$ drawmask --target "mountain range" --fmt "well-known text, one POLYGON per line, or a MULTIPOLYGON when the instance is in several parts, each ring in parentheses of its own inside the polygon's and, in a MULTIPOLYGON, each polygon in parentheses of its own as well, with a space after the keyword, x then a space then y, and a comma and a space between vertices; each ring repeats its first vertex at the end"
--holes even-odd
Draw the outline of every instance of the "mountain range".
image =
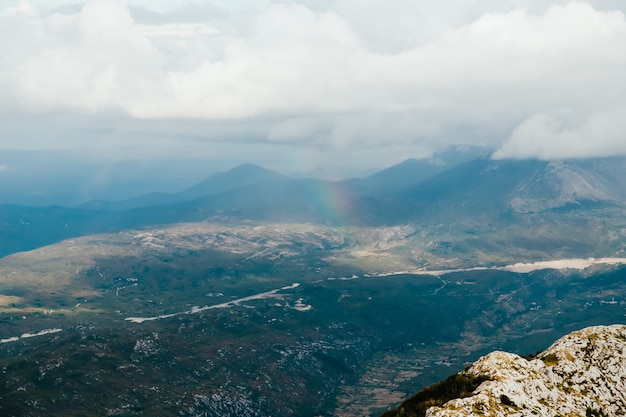
POLYGON ((555 161, 521 160, 493 160, 486 156, 470 159, 457 152, 438 159, 407 160, 365 178, 336 181, 290 178, 262 167, 249 164, 238 166, 226 172, 214 174, 198 184, 177 193, 151 193, 116 202, 94 201, 73 207, 0 205, 0 222, 6 235, 0 246, 0 255, 33 248, 74 236, 139 227, 199 221, 238 222, 246 220, 306 222, 331 225, 361 225, 384 226, 408 224, 451 224, 483 231, 513 223, 519 224, 539 216, 547 222, 568 222, 584 211, 601 209, 610 220, 626 206, 626 157, 555 161))

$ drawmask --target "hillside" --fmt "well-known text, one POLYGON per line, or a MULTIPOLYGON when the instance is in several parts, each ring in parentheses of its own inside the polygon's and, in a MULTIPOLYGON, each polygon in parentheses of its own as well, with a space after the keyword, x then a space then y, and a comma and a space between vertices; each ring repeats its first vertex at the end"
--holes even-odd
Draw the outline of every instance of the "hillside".
POLYGON ((626 326, 622 325, 589 327, 566 335, 531 360, 514 354, 498 351, 485 355, 467 369, 443 382, 428 388, 405 402, 400 408, 385 413, 383 417, 404 417, 415 416, 442 417, 485 416, 501 417, 510 416, 610 416, 625 415, 626 408, 626 326))
POLYGON ((527 160, 492 160, 485 158, 480 158, 444 171, 438 175, 392 193, 393 197, 408 204, 419 202, 424 207, 444 207, 446 211, 463 211, 472 214, 474 209, 492 212, 510 211, 517 214, 546 212, 554 209, 573 208, 583 208, 590 204, 599 205, 608 205, 623 204, 626 199, 625 189, 626 160, 622 158, 604 158, 584 160, 549 161, 527 160))

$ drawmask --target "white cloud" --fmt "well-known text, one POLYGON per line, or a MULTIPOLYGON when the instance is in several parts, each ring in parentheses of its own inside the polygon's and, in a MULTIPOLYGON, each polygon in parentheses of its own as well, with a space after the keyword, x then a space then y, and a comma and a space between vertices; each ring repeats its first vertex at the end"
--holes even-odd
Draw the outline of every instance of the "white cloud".
MULTIPOLYGON (((498 157, 557 157, 624 153, 619 134, 626 106, 626 24, 623 12, 613 9, 621 4, 607 0, 591 3, 580 1, 466 1, 436 2, 353 0, 291 1, 224 9, 160 2, 158 11, 150 11, 148 2, 96 0, 77 8, 45 9, 37 2, 12 2, 0 10, 0 116, 7 118, 15 111, 23 118, 57 117, 70 123, 82 117, 103 115, 115 132, 134 126, 123 135, 151 136, 157 121, 163 137, 190 137, 198 143, 220 140, 268 142, 318 148, 325 152, 358 152, 364 149, 413 147, 423 153, 457 142, 486 144, 498 148, 498 157)), ((14 146, 16 138, 4 138, 0 147, 14 146)))
POLYGON ((57 14, 42 17, 33 13, 2 17, 0 24, 0 37, 6 40, 2 46, 5 58, 2 64, 4 72, 0 85, 21 109, 37 114, 43 112, 69 112, 90 113, 109 110, 129 111, 137 101, 145 101, 155 92, 159 92, 158 84, 164 81, 159 70, 161 56, 151 45, 149 41, 137 32, 127 8, 109 2, 97 1, 86 4, 76 15, 57 14))
POLYGON ((551 114, 540 113, 531 116, 519 125, 498 151, 494 152, 494 158, 528 158, 551 159, 590 157, 604 157, 618 154, 626 155, 626 107, 603 111, 599 111, 583 116, 565 110, 551 114))

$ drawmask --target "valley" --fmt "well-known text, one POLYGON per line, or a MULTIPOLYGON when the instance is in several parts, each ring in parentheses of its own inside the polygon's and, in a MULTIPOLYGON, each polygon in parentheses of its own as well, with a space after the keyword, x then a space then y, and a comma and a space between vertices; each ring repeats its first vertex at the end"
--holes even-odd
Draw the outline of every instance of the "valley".
POLYGON ((482 265, 469 265, 467 253, 447 260, 412 227, 365 228, 266 223, 235 226, 203 222, 80 237, 28 252, 13 254, 0 260, 0 292, 3 296, 0 365, 7 378, 0 391, 0 407, 6 415, 39 415, 62 412, 67 415, 273 415, 278 409, 284 415, 378 415, 416 390, 462 368, 484 353, 499 347, 526 354, 542 348, 554 338, 582 325, 621 322, 626 311, 623 258, 568 259, 496 265, 495 256, 482 265))

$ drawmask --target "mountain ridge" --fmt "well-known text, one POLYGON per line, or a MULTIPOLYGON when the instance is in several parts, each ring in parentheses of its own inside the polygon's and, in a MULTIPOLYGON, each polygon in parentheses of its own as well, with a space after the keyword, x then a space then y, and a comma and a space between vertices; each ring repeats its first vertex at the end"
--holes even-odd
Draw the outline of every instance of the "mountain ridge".
POLYGON ((128 199, 116 202, 91 202, 81 205, 80 208, 108 209, 123 210, 162 205, 167 205, 176 204, 187 201, 191 201, 230 190, 236 188, 260 182, 272 180, 280 180, 288 178, 283 175, 260 166, 248 163, 244 163, 236 166, 227 171, 214 173, 200 182, 177 193, 168 193, 156 192, 138 196, 128 199))
POLYGON ((571 333, 559 339, 535 357, 523 358, 515 354, 499 351, 495 351, 482 357, 468 368, 445 382, 419 393, 394 410, 384 413, 383 417, 404 417, 415 416, 438 417, 490 416, 495 417, 518 416, 522 417, 538 415, 549 417, 568 415, 605 416, 626 414, 626 355, 626 325, 621 325, 588 327, 571 333), (455 398, 449 398, 439 393, 454 391, 455 398), (428 396, 424 394, 430 391, 443 399, 437 401, 436 395, 428 396))
POLYGON ((535 228, 541 223, 553 227, 568 228, 574 223, 590 224, 602 217, 615 224, 606 226, 608 234, 618 236, 622 217, 626 207, 626 158, 602 158, 590 160, 545 161, 529 160, 493 160, 482 157, 452 167, 426 179, 409 174, 423 162, 406 161, 372 176, 373 180, 328 181, 319 179, 293 179, 255 165, 242 165, 224 173, 217 174, 179 194, 151 194, 121 203, 94 202, 89 205, 72 208, 56 206, 40 207, 0 205, 0 218, 5 234, 0 254, 29 249, 73 236, 131 228, 201 221, 217 222, 262 221, 308 222, 336 226, 364 225, 379 226, 412 225, 431 229, 436 224, 450 241, 466 234, 492 233, 511 224, 526 224, 535 228))

